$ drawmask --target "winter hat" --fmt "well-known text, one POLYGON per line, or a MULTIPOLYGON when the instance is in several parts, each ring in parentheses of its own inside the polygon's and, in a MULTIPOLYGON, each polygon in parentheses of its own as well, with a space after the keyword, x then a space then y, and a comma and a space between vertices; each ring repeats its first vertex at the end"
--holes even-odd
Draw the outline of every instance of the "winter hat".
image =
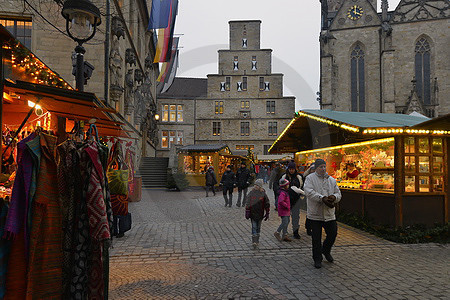
POLYGON ((290 184, 290 182, 286 179, 281 178, 279 181, 279 186, 282 187, 283 187, 290 184))
POLYGON ((287 169, 296 169, 296 165, 294 161, 290 161, 288 164, 287 169))
POLYGON ((262 188, 263 186, 263 180, 261 179, 257 179, 254 183, 255 186, 258 186, 262 188))
POLYGON ((316 159, 314 163, 316 169, 321 165, 326 164, 326 162, 322 159, 316 159))

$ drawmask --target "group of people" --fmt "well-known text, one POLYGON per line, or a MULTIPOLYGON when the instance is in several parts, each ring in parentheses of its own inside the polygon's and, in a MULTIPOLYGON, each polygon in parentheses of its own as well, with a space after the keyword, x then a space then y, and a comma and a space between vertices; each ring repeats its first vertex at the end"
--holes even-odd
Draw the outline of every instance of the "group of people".
MULTIPOLYGON (((341 193, 334 178, 328 175, 326 169, 326 162, 322 159, 318 159, 302 174, 298 173, 296 165, 294 161, 289 162, 286 169, 277 162, 271 173, 269 184, 269 188, 273 189, 275 200, 275 209, 281 219, 281 223, 273 235, 280 241, 292 242, 287 233, 289 223, 292 222, 293 237, 300 240, 299 228, 301 199, 306 198, 307 208, 307 217, 305 221, 306 233, 312 237, 312 251, 315 268, 321 268, 323 257, 329 262, 335 261, 330 252, 337 236, 337 224, 335 214, 335 205, 341 200, 341 193), (322 227, 325 231, 326 237, 322 244, 322 227)), ((246 167, 246 163, 242 162, 240 167, 235 174, 232 170, 232 165, 228 166, 219 183, 223 188, 223 194, 225 201, 225 206, 232 207, 233 188, 238 187, 238 197, 237 206, 245 206, 245 218, 251 220, 252 244, 254 249, 258 249, 262 220, 269 220, 270 208, 269 199, 263 186, 265 180, 257 179, 254 183, 254 187, 247 196, 247 191, 250 184, 250 172, 246 167)), ((206 177, 207 191, 211 188, 215 196, 214 186, 216 182, 213 168, 209 167, 206 177)))

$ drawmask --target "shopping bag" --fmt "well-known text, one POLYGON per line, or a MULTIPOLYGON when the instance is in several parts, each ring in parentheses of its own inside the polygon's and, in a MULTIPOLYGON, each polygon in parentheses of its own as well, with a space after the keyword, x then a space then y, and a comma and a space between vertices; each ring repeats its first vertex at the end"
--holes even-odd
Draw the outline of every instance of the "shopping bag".
POLYGON ((108 183, 110 189, 110 193, 116 195, 128 195, 128 185, 129 171, 128 169, 122 170, 118 170, 110 169, 107 171, 108 183))
POLYGON ((113 215, 120 216, 124 216, 128 214, 128 196, 126 195, 119 195, 111 194, 111 203, 113 214, 113 215))

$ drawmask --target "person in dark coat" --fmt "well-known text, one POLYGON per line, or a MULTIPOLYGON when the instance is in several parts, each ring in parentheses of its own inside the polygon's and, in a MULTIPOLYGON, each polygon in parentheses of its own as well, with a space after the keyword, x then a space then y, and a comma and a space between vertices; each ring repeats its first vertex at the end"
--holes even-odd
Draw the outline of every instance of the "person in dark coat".
POLYGON ((275 201, 275 210, 279 209, 278 208, 278 204, 279 186, 279 181, 285 172, 278 161, 275 165, 274 169, 272 170, 269 182, 269 188, 273 189, 275 201))
POLYGON ((214 172, 214 168, 211 166, 209 166, 206 173, 205 177, 206 187, 206 197, 208 197, 209 188, 210 189, 211 189, 213 193, 214 197, 216 195, 215 188, 214 190, 214 185, 218 183, 217 182, 216 176, 214 172))
POLYGON ((291 208, 291 219, 293 234, 294 239, 300 239, 299 231, 300 211, 300 197, 306 195, 302 189, 303 185, 303 179, 301 175, 297 171, 296 165, 294 161, 290 161, 288 165, 285 175, 282 176, 282 179, 286 179, 290 182, 288 191, 289 195, 291 208))
POLYGON ((248 200, 245 207, 245 215, 246 219, 251 219, 252 227, 252 245, 254 249, 258 248, 262 220, 264 219, 266 222, 269 218, 270 204, 268 197, 263 188, 263 179, 259 179, 254 182, 254 187, 248 195, 248 200))
POLYGON ((226 170, 222 176, 221 180, 220 185, 223 186, 223 194, 225 202, 225 207, 228 205, 230 208, 232 205, 233 190, 235 186, 235 175, 233 171, 232 170, 232 166, 228 165, 226 169, 226 170))
POLYGON ((236 185, 238 188, 238 200, 236 204, 237 208, 241 206, 241 200, 242 198, 242 206, 244 207, 246 202, 248 187, 250 185, 249 180, 250 182, 250 172, 247 168, 245 162, 243 162, 245 161, 241 162, 241 167, 237 170, 236 177, 236 185), (244 193, 243 200, 242 197, 242 191, 244 193))

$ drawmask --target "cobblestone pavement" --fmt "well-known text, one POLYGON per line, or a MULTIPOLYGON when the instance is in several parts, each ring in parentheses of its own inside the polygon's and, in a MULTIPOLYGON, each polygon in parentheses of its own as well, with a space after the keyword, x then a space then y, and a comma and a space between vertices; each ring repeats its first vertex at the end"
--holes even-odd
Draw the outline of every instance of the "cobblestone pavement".
MULTIPOLYGON (((115 239, 111 255, 110 280, 110 299, 449 299, 450 267, 450 246, 434 244, 401 245, 384 240, 339 223, 338 239, 333 249, 334 263, 324 261, 322 269, 314 269, 312 259, 310 237, 305 234, 303 223, 301 227, 301 239, 290 243, 277 241, 272 234, 281 221, 273 210, 270 219, 263 223, 259 250, 251 250, 251 225, 244 217, 244 208, 225 208, 221 192, 214 197, 205 198, 204 191, 169 192, 164 190, 144 190, 142 202, 130 203, 129 208, 133 218, 133 228, 122 239, 115 239)), ((301 221, 305 221, 305 215, 302 211, 301 221)), ((234 203, 238 196, 234 193, 234 203)), ((268 193, 271 200, 274 194, 268 193)))

